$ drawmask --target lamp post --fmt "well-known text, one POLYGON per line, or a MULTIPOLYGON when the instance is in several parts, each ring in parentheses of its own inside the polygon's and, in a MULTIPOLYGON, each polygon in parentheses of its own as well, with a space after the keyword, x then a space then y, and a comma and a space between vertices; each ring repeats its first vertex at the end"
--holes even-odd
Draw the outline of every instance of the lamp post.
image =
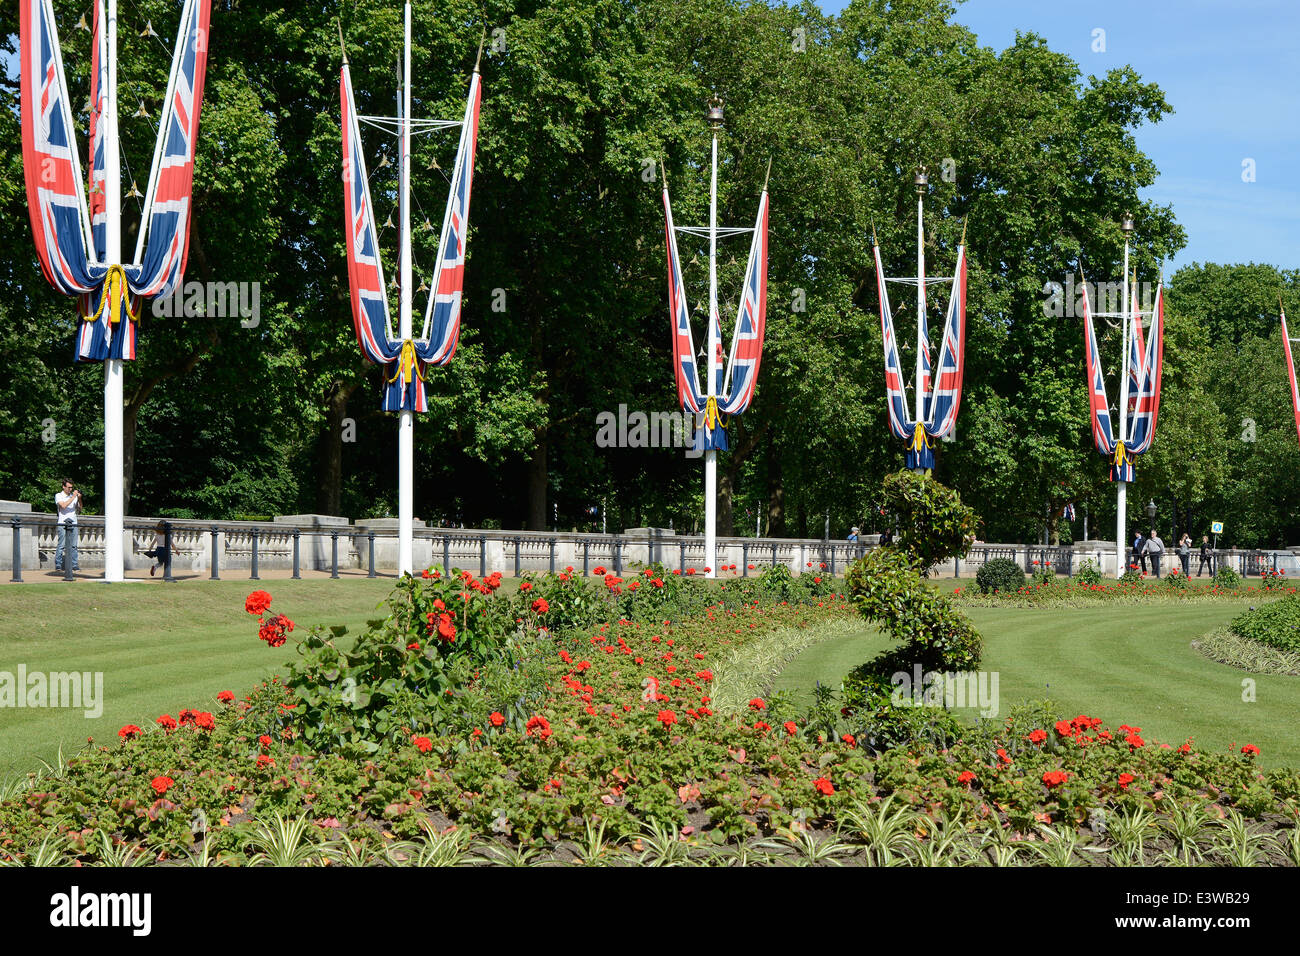
MULTIPOLYGON (((1136 227, 1131 213, 1125 212, 1121 221, 1121 230, 1124 236, 1124 251, 1122 344, 1120 372, 1119 438, 1122 443, 1128 439, 1128 371, 1130 308, 1128 280, 1130 242, 1136 227)), ((1121 479, 1117 483, 1117 522, 1116 561, 1117 577, 1122 576, 1125 567, 1124 554, 1126 549, 1127 521, 1127 483, 1121 479)))
POLYGON ((1146 511, 1149 519, 1150 532, 1151 536, 1155 536, 1155 517, 1157 512, 1157 508, 1153 500, 1150 500, 1146 507, 1146 511))

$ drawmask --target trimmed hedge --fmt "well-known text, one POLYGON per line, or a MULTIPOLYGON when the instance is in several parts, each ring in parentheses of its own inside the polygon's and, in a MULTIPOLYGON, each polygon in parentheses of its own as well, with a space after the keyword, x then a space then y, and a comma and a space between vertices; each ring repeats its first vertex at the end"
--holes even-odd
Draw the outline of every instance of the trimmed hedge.
POLYGON ((994 592, 1013 593, 1024 587, 1027 579, 1023 570, 1014 560, 1007 558, 996 558, 985 563, 976 574, 976 582, 981 592, 986 594, 994 592))

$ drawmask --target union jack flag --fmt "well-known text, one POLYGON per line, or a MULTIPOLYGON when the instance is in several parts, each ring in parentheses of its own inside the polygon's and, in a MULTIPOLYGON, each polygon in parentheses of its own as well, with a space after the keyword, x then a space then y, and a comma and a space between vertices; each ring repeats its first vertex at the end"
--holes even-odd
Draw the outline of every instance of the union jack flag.
POLYGON ((437 254, 437 271, 428 302, 421 338, 407 342, 393 335, 375 218, 349 65, 345 60, 341 70, 342 144, 347 256, 354 331, 364 358, 384 368, 383 410, 425 412, 427 408, 424 375, 427 365, 446 365, 457 349, 460 325, 469 209, 481 98, 481 82, 477 67, 472 76, 437 254))
POLYGON ((667 185, 663 190, 673 366, 679 401, 683 410, 706 416, 696 444, 702 449, 725 450, 729 447, 721 415, 740 415, 752 404, 760 368, 765 331, 769 201, 766 187, 761 194, 728 359, 723 354, 720 316, 715 308, 710 308, 708 341, 714 343, 716 361, 713 388, 707 392, 700 387, 700 378, 667 185))
POLYGON ((85 320, 78 331, 76 353, 77 360, 134 359, 136 331, 130 296, 147 298, 170 295, 182 279, 188 244, 188 224, 194 152, 207 56, 209 0, 186 0, 182 12, 164 109, 135 258, 131 264, 106 262, 106 146, 110 117, 116 108, 107 85, 108 61, 104 0, 95 0, 92 40, 89 206, 86 199, 58 37, 50 0, 20 0, 20 63, 24 172, 31 220, 42 273, 59 292, 82 297, 80 307, 85 320))
POLYGON ((1086 282, 1082 283, 1086 350, 1085 357, 1086 371, 1090 385, 1090 417, 1095 446, 1102 455, 1112 459, 1110 475, 1113 481, 1132 482, 1135 475, 1133 457, 1145 453, 1152 445, 1159 411, 1163 358, 1163 299, 1161 279, 1157 286, 1150 335, 1142 341, 1140 314, 1134 309, 1130 318, 1132 341, 1141 342, 1140 349, 1131 349, 1121 375, 1132 376, 1136 354, 1140 356, 1138 381, 1125 435, 1115 438, 1091 313, 1086 282))
POLYGON ((885 381, 890 430, 893 435, 909 443, 906 453, 906 464, 909 469, 933 469, 935 460, 930 438, 953 434, 960 405, 964 366, 967 281, 967 265, 964 241, 958 247, 957 259, 938 358, 938 375, 933 377, 927 324, 923 314, 920 318, 921 372, 918 385, 922 399, 923 419, 919 424, 914 421, 908 405, 897 338, 887 291, 887 282, 878 244, 873 243, 885 368, 885 381))
POLYGON ((1298 438, 1300 438, 1300 390, 1297 385, 1297 377, 1293 357, 1284 311, 1281 311, 1282 336, 1289 377, 1289 383, 1298 438))

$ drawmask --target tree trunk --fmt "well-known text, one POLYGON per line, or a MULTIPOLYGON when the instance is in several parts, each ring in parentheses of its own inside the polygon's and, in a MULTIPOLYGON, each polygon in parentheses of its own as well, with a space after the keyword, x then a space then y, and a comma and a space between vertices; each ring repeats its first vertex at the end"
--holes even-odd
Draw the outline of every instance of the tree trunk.
POLYGON ((729 537, 734 536, 733 485, 733 468, 721 469, 718 484, 718 521, 717 532, 720 536, 729 537))
POLYGON ((129 513, 129 509, 134 475, 134 450, 138 419, 138 413, 143 403, 128 402, 124 404, 122 425, 123 431, 122 441, 123 449, 123 514, 129 513))
POLYGON ((341 493, 342 467, 343 423, 346 414, 348 400, 357 386, 355 382, 350 385, 336 380, 332 385, 326 398, 325 418, 320 435, 320 449, 316 506, 319 513, 338 516, 342 513, 341 493))
POLYGON ((548 467, 547 456, 548 450, 546 429, 544 427, 537 432, 537 439, 533 454, 528 466, 528 506, 526 530, 541 531, 546 530, 547 513, 548 467))
POLYGON ((768 522, 767 535, 771 537, 783 537, 786 533, 783 480, 780 465, 774 450, 769 443, 768 454, 768 522))

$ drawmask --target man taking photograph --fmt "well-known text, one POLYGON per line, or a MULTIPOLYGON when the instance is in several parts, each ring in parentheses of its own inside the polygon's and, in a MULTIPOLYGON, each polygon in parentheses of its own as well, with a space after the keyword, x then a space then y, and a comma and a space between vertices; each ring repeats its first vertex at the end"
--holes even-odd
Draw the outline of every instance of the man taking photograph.
POLYGON ((71 566, 74 571, 79 570, 77 547, 78 541, 77 515, 82 510, 82 494, 70 480, 64 479, 62 487, 62 491, 55 496, 57 515, 57 541, 55 559, 55 572, 62 572, 70 555, 71 566))

